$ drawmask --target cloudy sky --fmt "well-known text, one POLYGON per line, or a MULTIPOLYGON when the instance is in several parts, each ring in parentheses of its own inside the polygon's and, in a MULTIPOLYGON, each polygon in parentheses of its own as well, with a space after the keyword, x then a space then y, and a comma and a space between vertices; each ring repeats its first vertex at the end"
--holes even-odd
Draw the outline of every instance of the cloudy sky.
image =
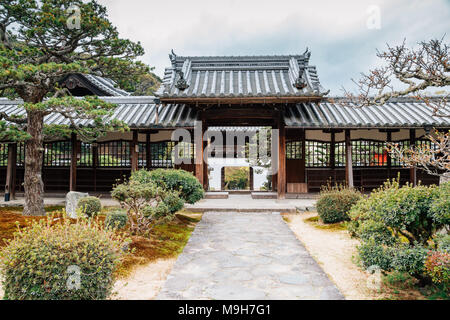
POLYGON ((400 44, 405 37, 408 44, 414 45, 419 41, 434 38, 450 37, 450 0, 334 0, 201 0, 100 0, 108 9, 110 18, 118 28, 122 36, 142 43, 147 54, 141 59, 155 68, 156 75, 162 76, 164 68, 170 65, 168 54, 172 48, 179 55, 266 55, 303 53, 307 46, 312 52, 311 63, 317 66, 320 79, 325 88, 331 89, 331 95, 342 94, 341 87, 352 88, 351 78, 358 78, 359 73, 377 65, 376 49, 384 49, 387 44, 400 44))

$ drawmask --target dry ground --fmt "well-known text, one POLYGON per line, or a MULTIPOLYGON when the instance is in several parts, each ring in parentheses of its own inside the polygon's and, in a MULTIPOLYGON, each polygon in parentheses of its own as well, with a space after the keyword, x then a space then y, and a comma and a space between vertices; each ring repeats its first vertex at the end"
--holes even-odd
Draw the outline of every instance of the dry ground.
POLYGON ((369 274, 360 269, 355 263, 355 258, 357 254, 356 247, 360 241, 351 238, 345 229, 342 224, 328 225, 324 225, 316 221, 313 217, 318 216, 316 212, 299 214, 284 215, 285 220, 300 241, 304 244, 307 249, 341 291, 347 299, 363 300, 374 299, 424 299, 423 295, 413 288, 402 288, 402 290, 398 290, 387 285, 383 284, 380 291, 372 290, 367 287, 367 281, 369 274))

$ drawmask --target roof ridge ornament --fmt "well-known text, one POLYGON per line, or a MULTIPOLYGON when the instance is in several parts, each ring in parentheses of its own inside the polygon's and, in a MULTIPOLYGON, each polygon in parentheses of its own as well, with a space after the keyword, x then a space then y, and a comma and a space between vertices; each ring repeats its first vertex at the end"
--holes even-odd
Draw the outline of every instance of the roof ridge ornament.
POLYGON ((300 67, 299 69, 299 73, 298 77, 294 83, 293 82, 293 86, 299 90, 301 90, 308 86, 304 78, 305 69, 304 67, 300 67))
POLYGON ((171 49, 171 53, 169 55, 170 60, 173 66, 174 67, 175 67, 177 55, 175 53, 173 49, 171 49))
POLYGON ((309 61, 311 55, 311 52, 307 46, 306 49, 304 53, 303 54, 304 58, 305 57, 306 62, 310 62, 309 61))
POLYGON ((182 91, 186 90, 189 86, 187 82, 184 78, 184 74, 183 71, 177 71, 177 72, 179 75, 180 76, 177 82, 176 83, 175 87, 181 91, 182 91))

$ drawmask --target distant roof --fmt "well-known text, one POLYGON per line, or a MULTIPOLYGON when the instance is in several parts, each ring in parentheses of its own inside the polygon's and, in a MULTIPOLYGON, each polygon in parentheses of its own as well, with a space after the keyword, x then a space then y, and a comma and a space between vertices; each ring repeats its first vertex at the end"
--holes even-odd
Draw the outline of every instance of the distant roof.
POLYGON ((178 56, 172 52, 169 56, 173 65, 165 70, 163 83, 155 95, 160 97, 161 101, 173 99, 199 99, 197 100, 216 98, 270 98, 321 97, 329 93, 320 84, 315 66, 309 65, 310 52, 306 50, 304 54, 296 55, 270 56, 234 56, 186 57, 178 56))
POLYGON ((64 78, 61 82, 64 85, 70 90, 72 90, 77 87, 85 88, 91 92, 95 95, 102 96, 127 96, 131 94, 119 88, 116 82, 110 79, 91 74, 70 74, 64 78))
MULTIPOLYGON (((296 128, 419 128, 426 126, 431 126, 439 128, 450 128, 450 118, 438 117, 431 116, 431 109, 426 105, 410 99, 404 99, 398 98, 382 106, 376 106, 360 108, 343 106, 337 102, 325 101, 317 103, 300 103, 288 106, 284 112, 284 122, 287 127, 296 128)), ((196 120, 200 120, 197 108, 184 104, 173 104, 161 105, 155 103, 155 97, 134 96, 126 97, 99 97, 105 101, 118 104, 113 117, 126 123, 129 127, 143 129, 150 128, 168 128, 193 127, 196 120)), ((25 110, 18 105, 24 103, 19 100, 10 100, 0 97, 0 111, 9 114, 24 114, 25 110)), ((45 117, 45 124, 63 124, 68 125, 69 121, 59 114, 53 114, 45 117)), ((91 121, 81 120, 80 124, 86 126, 92 125, 91 121)))

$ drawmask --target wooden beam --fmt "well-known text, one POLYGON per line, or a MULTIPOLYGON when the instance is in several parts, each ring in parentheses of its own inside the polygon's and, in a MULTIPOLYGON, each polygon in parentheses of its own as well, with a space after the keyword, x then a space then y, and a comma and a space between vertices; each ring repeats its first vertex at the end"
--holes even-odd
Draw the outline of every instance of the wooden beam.
POLYGON ((152 165, 151 162, 151 137, 150 133, 146 133, 146 169, 149 170, 150 170, 152 165))
POLYGON ((134 130, 132 140, 130 144, 130 153, 131 167, 131 171, 133 172, 138 170, 138 149, 137 151, 138 145, 138 131, 136 130, 134 130))
POLYGON ((282 117, 280 115, 278 122, 279 137, 278 150, 278 170, 277 179, 278 199, 285 199, 286 195, 286 144, 285 125, 282 117))
POLYGON ((347 185, 349 188, 353 188, 354 186, 353 174, 352 159, 352 149, 351 140, 350 129, 346 129, 345 131, 346 161, 346 179, 347 185))
POLYGON ((288 103, 311 102, 315 102, 319 101, 323 99, 323 97, 319 96, 301 97, 303 96, 287 97, 281 97, 275 96, 273 97, 247 97, 225 98, 221 97, 215 98, 161 98, 161 103, 166 104, 190 104, 197 105, 220 104, 242 105, 245 104, 284 104, 288 103))
POLYGON ((72 149, 71 155, 70 176, 70 191, 76 191, 77 187, 77 172, 78 148, 77 137, 76 133, 72 133, 71 136, 71 151, 72 149))
POLYGON ((16 176, 17 154, 17 143, 12 143, 8 145, 8 156, 7 169, 5 189, 5 203, 11 200, 15 200, 16 176))
MULTIPOLYGON (((416 167, 411 167, 410 170, 410 183, 414 186, 416 186, 417 182, 417 171, 416 167)), ((410 129, 410 147, 414 149, 415 149, 416 139, 416 134, 415 129, 410 129)))

